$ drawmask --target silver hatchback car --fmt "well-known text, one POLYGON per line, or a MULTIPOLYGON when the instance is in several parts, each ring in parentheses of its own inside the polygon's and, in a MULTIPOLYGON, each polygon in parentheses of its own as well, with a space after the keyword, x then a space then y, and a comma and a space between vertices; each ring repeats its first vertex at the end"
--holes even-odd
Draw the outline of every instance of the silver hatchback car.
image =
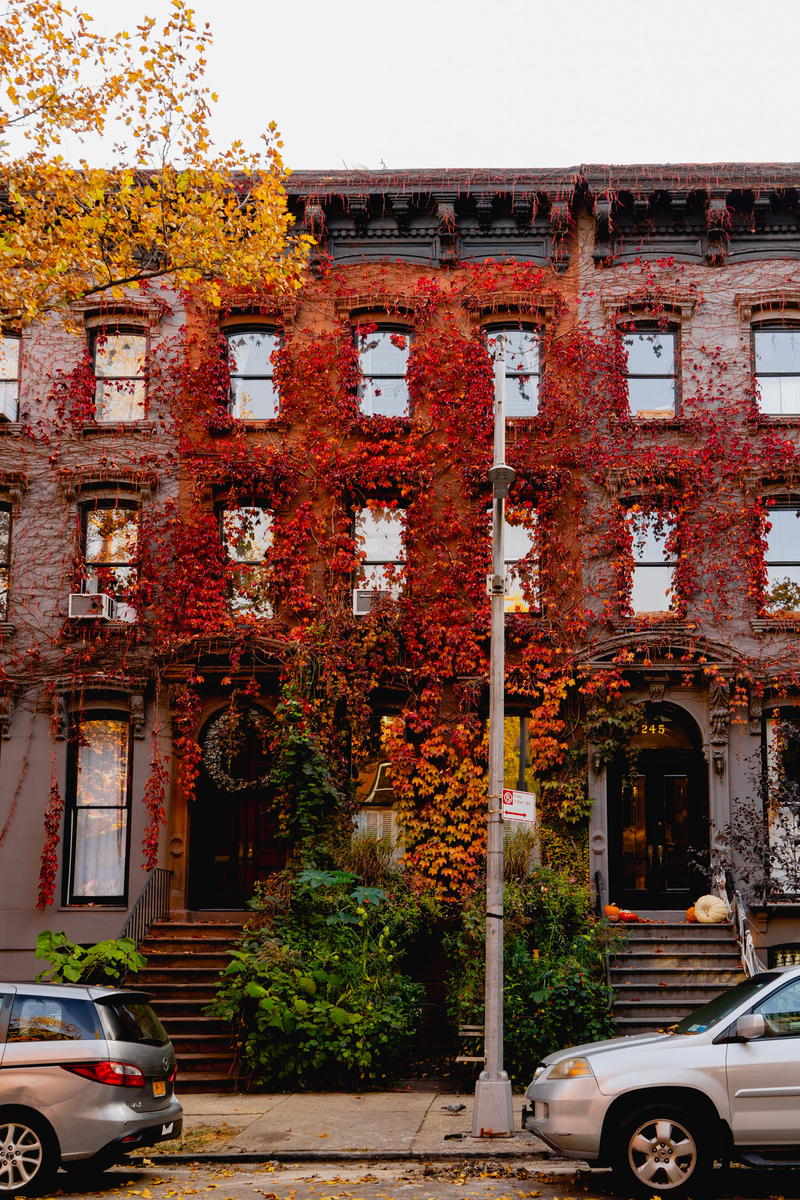
POLYGON ((143 992, 107 987, 19 983, 0 986, 0 1196, 46 1189, 59 1165, 68 1170, 102 1169, 121 1159, 127 1151, 180 1136, 183 1110, 173 1094, 176 1065, 173 1047, 143 992))
POLYGON ((567 1049, 548 1056, 536 1071, 526 1095, 532 1107, 523 1114, 523 1125, 565 1155, 614 1168, 627 1196, 674 1198, 696 1194, 714 1161, 734 1159, 753 1166, 800 1164, 800 969, 795 967, 764 972, 734 986, 685 1018, 668 1033, 621 1038, 567 1049))

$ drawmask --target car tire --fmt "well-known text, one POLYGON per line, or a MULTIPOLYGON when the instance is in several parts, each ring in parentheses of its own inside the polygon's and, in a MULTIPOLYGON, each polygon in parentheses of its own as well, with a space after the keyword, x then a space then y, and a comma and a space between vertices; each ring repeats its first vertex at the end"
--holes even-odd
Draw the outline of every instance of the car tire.
POLYGON ((697 1115, 669 1104, 649 1106, 631 1114, 621 1121, 613 1137, 612 1164, 617 1181, 626 1194, 647 1198, 655 1196, 676 1200, 701 1195, 714 1159, 709 1137, 700 1133, 701 1122, 697 1115))
POLYGON ((32 1195, 48 1190, 57 1169, 59 1157, 54 1135, 46 1122, 32 1114, 22 1111, 6 1110, 0 1113, 0 1197, 12 1196, 21 1193, 32 1195))

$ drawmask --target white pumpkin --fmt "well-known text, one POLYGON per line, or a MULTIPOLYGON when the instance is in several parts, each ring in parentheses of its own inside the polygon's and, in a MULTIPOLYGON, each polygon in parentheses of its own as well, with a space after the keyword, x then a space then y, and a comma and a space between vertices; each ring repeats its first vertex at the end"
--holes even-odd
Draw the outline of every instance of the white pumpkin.
POLYGON ((719 897, 709 894, 699 898, 694 905, 697 922, 705 924, 712 924, 726 921, 729 917, 729 910, 727 902, 719 897))

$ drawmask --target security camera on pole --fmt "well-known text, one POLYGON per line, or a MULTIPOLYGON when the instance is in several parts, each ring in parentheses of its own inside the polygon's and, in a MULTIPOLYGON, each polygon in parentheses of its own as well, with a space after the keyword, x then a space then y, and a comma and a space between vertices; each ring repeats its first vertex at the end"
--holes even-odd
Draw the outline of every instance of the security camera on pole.
POLYGON ((486 582, 491 601, 491 625, 487 855, 485 993, 485 1066, 476 1084, 473 1114, 472 1135, 478 1137, 514 1136, 511 1084, 503 1067, 503 833, 502 798, 504 779, 504 719, 505 697, 504 663, 505 609, 505 501, 516 472, 505 463, 505 337, 498 333, 494 356, 494 457, 488 477, 493 489, 492 522, 492 573, 486 582))

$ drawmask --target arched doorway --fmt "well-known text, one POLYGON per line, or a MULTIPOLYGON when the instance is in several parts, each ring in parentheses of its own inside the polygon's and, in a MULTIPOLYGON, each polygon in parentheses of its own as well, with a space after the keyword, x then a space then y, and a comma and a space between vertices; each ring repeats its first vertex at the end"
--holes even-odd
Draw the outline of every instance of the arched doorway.
POLYGON ((674 704, 647 704, 628 750, 619 754, 608 769, 609 896, 617 903, 641 911, 685 908, 706 887, 702 867, 708 851, 708 773, 698 728, 688 713, 674 704))
POLYGON ((212 715, 199 736, 202 754, 195 799, 190 807, 189 905, 191 909, 243 909, 253 893, 256 881, 285 865, 287 841, 280 837, 271 791, 268 784, 270 715, 257 708, 226 709, 212 715))

